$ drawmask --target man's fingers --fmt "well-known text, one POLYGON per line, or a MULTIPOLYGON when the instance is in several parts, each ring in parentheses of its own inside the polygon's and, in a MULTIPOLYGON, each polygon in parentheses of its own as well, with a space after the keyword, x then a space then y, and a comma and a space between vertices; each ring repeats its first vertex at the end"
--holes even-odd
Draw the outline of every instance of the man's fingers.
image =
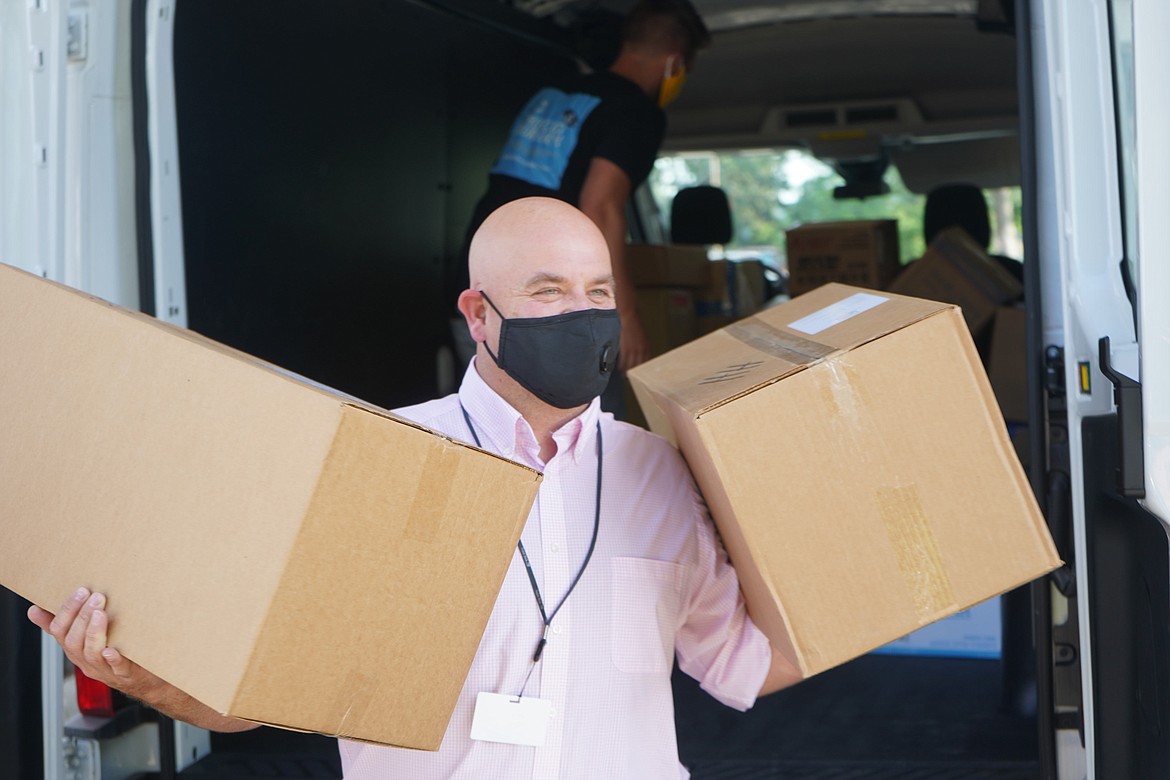
POLYGON ((104 660, 103 652, 107 646, 107 636, 108 618, 106 612, 95 607, 92 612, 85 632, 83 654, 87 662, 100 666, 104 660))
POLYGON ((84 653, 86 637, 94 610, 105 606, 104 595, 93 592, 80 608, 62 643, 68 653, 80 654, 84 653))
POLYGON ((129 678, 133 669, 133 663, 120 654, 117 649, 110 647, 106 647, 101 653, 102 658, 106 661, 115 675, 120 678, 129 678))
POLYGON ((30 621, 43 631, 48 632, 54 616, 53 614, 35 605, 31 605, 26 613, 30 621))
POLYGON ((91 595, 87 588, 78 588, 62 605, 52 620, 48 631, 61 642, 67 634, 82 606, 91 595))

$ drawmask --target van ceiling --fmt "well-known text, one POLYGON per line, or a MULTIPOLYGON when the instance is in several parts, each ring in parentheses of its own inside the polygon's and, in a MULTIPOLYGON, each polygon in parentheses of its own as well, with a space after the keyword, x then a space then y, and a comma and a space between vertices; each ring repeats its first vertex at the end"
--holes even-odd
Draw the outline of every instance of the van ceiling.
MULTIPOLYGON (((1000 186, 1018 181, 1016 58, 1016 39, 1010 32, 1011 0, 692 0, 713 32, 713 45, 702 53, 681 97, 670 109, 666 150, 804 147, 827 161, 888 157, 895 163, 909 187, 919 190, 960 175, 983 186, 1000 186)), ((633 3, 620 0, 514 0, 518 8, 571 25, 577 14, 597 13, 599 7, 620 15, 633 3)))

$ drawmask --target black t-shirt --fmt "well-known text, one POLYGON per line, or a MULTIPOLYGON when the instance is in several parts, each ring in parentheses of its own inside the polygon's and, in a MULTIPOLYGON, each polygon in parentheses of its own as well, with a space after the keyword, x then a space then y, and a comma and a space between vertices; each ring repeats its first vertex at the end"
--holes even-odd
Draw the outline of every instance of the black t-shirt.
POLYGON ((475 208, 462 249, 447 283, 450 304, 468 284, 467 251, 472 234, 493 210, 510 201, 532 196, 554 197, 576 206, 592 159, 599 156, 619 166, 630 178, 632 190, 641 184, 648 175, 657 156, 665 130, 665 114, 636 84, 620 76, 604 71, 581 76, 565 89, 546 87, 531 98, 515 120, 506 143, 489 174, 488 189, 475 208))

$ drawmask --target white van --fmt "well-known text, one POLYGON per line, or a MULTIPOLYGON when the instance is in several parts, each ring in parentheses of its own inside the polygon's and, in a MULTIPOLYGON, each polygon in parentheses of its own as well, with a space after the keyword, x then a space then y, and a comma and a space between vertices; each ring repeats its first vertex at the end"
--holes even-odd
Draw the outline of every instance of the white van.
MULTIPOLYGON (((1159 780, 1170 776, 1170 311, 1170 263, 1155 259, 1170 246, 1170 94, 1163 85, 1170 70, 1170 3, 1150 0, 693 0, 715 36, 669 117, 665 154, 801 149, 833 166, 853 193, 873 193, 889 168, 919 194, 948 181, 1021 188, 1026 298, 1030 476, 1067 567, 1006 599, 1003 649, 996 659, 868 656, 762 701, 746 716, 712 708, 681 678, 676 688, 680 753, 694 777, 925 777, 1159 780)), ((513 114, 536 86, 608 60, 623 0, 355 0, 303 3, 153 0, 0 0, 0 259, 222 341, 378 404, 394 407, 431 397, 452 383, 443 279, 513 114)), ((61 652, 27 623, 19 598, 0 592, 0 776, 115 780, 139 776, 339 776, 329 740, 264 730, 250 735, 209 735, 82 687, 88 714, 67 712, 61 652)), ((662 240, 662 220, 644 189, 631 207, 633 239, 662 240)))

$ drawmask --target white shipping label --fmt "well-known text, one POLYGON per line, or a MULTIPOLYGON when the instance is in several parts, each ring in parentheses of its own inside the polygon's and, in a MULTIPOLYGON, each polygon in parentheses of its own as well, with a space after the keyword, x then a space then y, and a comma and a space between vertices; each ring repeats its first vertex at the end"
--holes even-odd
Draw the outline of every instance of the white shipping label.
POLYGON ((552 713, 551 702, 542 699, 484 692, 479 692, 477 699, 470 736, 473 740, 540 747, 544 743, 549 722, 552 713))
POLYGON ((891 299, 884 297, 866 293, 857 293, 823 308, 789 324, 789 328, 811 335, 815 334, 841 323, 855 316, 871 309, 891 299))

